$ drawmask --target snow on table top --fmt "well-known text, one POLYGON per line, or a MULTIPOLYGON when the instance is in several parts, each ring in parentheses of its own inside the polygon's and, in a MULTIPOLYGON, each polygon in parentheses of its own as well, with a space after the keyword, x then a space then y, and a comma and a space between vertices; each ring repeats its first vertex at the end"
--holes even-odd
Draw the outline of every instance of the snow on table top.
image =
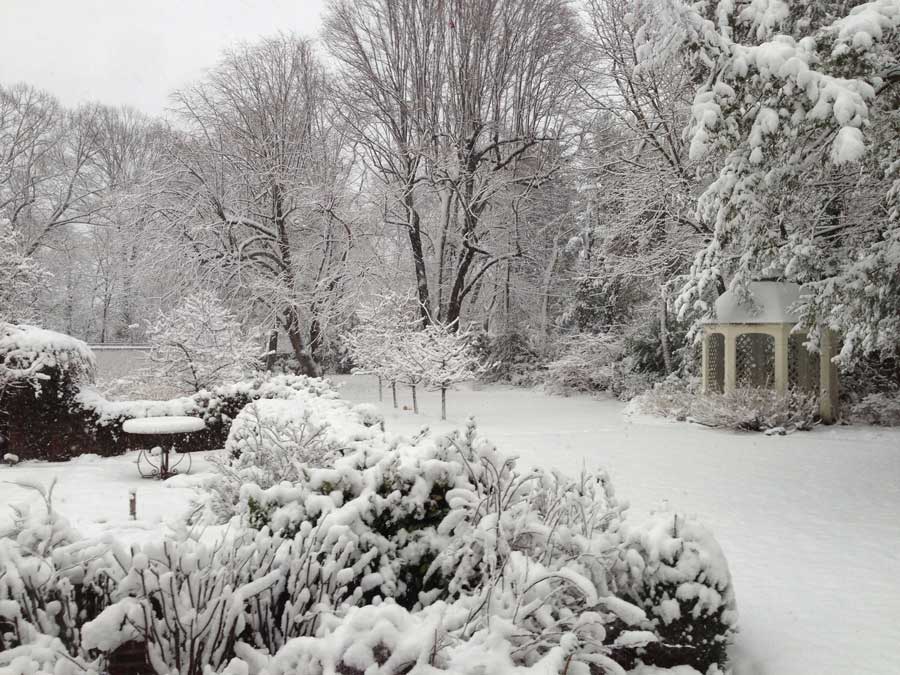
POLYGON ((197 417, 181 416, 167 416, 165 417, 150 417, 126 420, 123 424, 122 428, 125 433, 134 434, 169 434, 194 432, 206 428, 203 420, 197 417))

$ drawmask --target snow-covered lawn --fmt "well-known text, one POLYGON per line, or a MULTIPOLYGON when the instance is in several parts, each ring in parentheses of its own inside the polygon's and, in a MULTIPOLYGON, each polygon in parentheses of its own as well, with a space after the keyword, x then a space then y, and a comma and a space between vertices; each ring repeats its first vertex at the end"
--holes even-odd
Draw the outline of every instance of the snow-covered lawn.
MULTIPOLYGON (((741 633, 733 652, 737 675, 894 675, 900 671, 900 441, 900 431, 858 427, 834 427, 780 437, 725 432, 650 419, 627 419, 620 402, 579 397, 562 398, 510 387, 485 386, 448 394, 448 422, 439 422, 439 395, 419 392, 421 415, 391 409, 387 389, 383 408, 389 430, 407 434, 427 425, 437 431, 461 425, 469 414, 477 418, 481 432, 503 449, 517 453, 526 464, 540 464, 575 473, 585 464, 609 469, 619 495, 629 500, 635 513, 674 507, 697 515, 713 528, 730 562, 741 616, 741 633)), ((192 476, 179 476, 164 483, 139 479, 132 456, 105 459, 83 457, 65 464, 28 463, 14 468, 0 468, 0 481, 60 479, 54 502, 86 536, 112 532, 132 542, 159 533, 190 505, 192 476), (133 487, 138 493, 138 521, 128 519, 128 493, 133 487)), ((377 402, 377 388, 371 378, 340 378, 344 396, 355 402, 377 402)), ((0 482, 0 504, 30 499, 26 490, 0 482)), ((205 468, 203 457, 195 457, 194 476, 205 468)), ((0 515, 0 532, 8 523, 8 515, 0 515)), ((407 391, 400 391, 402 402, 410 406, 407 391)))

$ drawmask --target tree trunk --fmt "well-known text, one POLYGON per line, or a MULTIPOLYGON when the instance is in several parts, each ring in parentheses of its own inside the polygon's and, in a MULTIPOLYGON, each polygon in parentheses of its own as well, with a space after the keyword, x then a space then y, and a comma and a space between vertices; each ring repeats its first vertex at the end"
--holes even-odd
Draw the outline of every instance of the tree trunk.
POLYGON ((378 390, 379 402, 383 402, 383 381, 381 376, 377 376, 378 384, 378 390))
POLYGON ((660 324, 660 340, 666 375, 670 375, 673 371, 673 363, 670 346, 667 322, 667 303, 664 295, 663 295, 659 318, 660 324))
POLYGON ((544 279, 541 288, 541 345, 542 349, 546 354, 547 348, 547 338, 550 331, 550 314, 549 310, 550 300, 550 284, 553 283, 553 270, 556 266, 556 259, 559 254, 559 233, 553 239, 553 249, 550 253, 550 261, 544 271, 544 279))
POLYGON ((393 406, 396 410, 398 407, 396 387, 396 382, 391 381, 391 385, 393 404, 393 406))
POLYGON ((415 207, 411 192, 404 196, 404 204, 407 212, 408 234, 412 252, 417 285, 417 292, 422 326, 431 324, 429 289, 421 236, 421 224, 419 214, 415 207))
POLYGON ((446 421, 446 388, 441 388, 441 419, 446 421))
POLYGON ((276 320, 274 328, 269 333, 266 346, 265 367, 266 371, 272 371, 274 368, 276 357, 278 338, 278 326, 276 320))
POLYGON ((299 364, 301 374, 311 377, 318 377, 320 374, 319 368, 315 361, 305 347, 300 327, 300 322, 295 308, 290 307, 285 310, 284 319, 284 326, 295 356, 299 364))
POLYGON ((417 391, 416 386, 411 384, 411 388, 413 407, 414 414, 418 414, 417 391))
MULTIPOLYGON (((284 279, 285 288, 292 294, 295 287, 295 280, 287 228, 287 224, 280 190, 276 186, 273 190, 273 202, 274 220, 277 237, 277 246, 284 279)), ((301 328, 300 318, 296 307, 290 304, 284 311, 284 326, 302 374, 312 377, 317 377, 321 374, 318 365, 304 344, 301 328)))

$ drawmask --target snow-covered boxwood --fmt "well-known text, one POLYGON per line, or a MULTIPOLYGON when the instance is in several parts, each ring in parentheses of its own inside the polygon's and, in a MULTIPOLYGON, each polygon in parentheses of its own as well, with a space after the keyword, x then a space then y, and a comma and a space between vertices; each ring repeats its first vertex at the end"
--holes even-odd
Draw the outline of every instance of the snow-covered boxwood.
POLYGON ((736 628, 737 616, 735 599, 727 562, 718 544, 710 531, 694 519, 678 513, 661 513, 651 517, 636 527, 625 527, 618 586, 628 598, 644 609, 648 618, 647 627, 660 638, 637 651, 636 658, 648 665, 666 667, 687 664, 704 673, 711 667, 724 665, 727 660, 726 650, 736 628))

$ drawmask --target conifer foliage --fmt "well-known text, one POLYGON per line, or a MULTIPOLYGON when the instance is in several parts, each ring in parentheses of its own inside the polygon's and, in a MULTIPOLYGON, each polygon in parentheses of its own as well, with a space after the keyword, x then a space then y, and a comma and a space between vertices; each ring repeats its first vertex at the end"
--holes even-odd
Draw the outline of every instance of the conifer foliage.
POLYGON ((698 201, 697 216, 713 232, 705 249, 698 254, 678 304, 683 315, 704 315, 725 283, 742 292, 752 278, 779 278, 807 285, 801 304, 806 324, 815 330, 827 326, 844 335, 844 358, 872 352, 893 352, 900 323, 900 289, 896 270, 900 260, 900 221, 897 204, 900 193, 900 137, 896 113, 900 100, 900 1, 888 0, 860 3, 807 0, 800 2, 719 2, 700 4, 671 3, 644 26, 644 52, 648 63, 671 56, 673 48, 692 62, 696 82, 703 82, 695 92, 689 129, 691 159, 718 163, 718 174, 698 201))

